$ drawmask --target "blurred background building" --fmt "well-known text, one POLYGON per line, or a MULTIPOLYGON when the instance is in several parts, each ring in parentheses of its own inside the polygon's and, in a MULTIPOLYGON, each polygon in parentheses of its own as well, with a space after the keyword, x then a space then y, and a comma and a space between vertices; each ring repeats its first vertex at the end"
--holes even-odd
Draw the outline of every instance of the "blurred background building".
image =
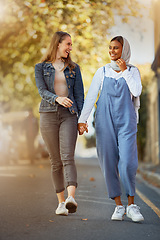
POLYGON ((160 164, 160 151, 159 153, 160 145, 160 13, 160 1, 156 0, 153 0, 152 5, 152 16, 154 23, 154 43, 155 57, 151 67, 155 74, 149 86, 148 87, 148 96, 147 109, 148 113, 146 133, 146 149, 145 154, 144 161, 153 163, 154 164, 160 164))

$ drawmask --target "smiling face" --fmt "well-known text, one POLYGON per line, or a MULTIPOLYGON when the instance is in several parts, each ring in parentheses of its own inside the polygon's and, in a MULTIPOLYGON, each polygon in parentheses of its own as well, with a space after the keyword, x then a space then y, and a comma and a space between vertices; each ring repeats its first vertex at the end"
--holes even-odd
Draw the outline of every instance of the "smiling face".
POLYGON ((109 49, 109 53, 111 60, 115 61, 119 59, 120 57, 121 59, 122 52, 122 48, 123 48, 121 43, 116 40, 115 40, 111 42, 110 41, 109 49))
POLYGON ((60 43, 59 43, 57 51, 57 58, 67 58, 69 54, 72 49, 72 41, 70 37, 68 36, 66 36, 64 40, 60 43))

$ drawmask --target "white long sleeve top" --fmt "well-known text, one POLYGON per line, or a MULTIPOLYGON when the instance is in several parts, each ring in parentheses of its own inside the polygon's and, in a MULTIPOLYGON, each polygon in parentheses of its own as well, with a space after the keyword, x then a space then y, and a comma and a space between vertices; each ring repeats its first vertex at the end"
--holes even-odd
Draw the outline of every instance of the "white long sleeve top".
MULTIPOLYGON (((131 94, 131 98, 133 95, 137 101, 135 101, 135 109, 137 116, 137 120, 138 122, 138 117, 139 101, 139 97, 141 93, 142 89, 141 79, 139 71, 137 67, 128 67, 128 65, 126 70, 122 72, 123 71, 118 72, 118 73, 111 68, 107 66, 107 63, 105 66, 105 76, 113 78, 117 80, 122 77, 125 79, 131 94)), ((96 71, 96 72, 94 76, 90 87, 84 103, 82 111, 80 117, 78 121, 80 123, 85 123, 87 120, 91 112, 98 95, 99 91, 101 90, 103 86, 104 73, 103 66, 96 71)))

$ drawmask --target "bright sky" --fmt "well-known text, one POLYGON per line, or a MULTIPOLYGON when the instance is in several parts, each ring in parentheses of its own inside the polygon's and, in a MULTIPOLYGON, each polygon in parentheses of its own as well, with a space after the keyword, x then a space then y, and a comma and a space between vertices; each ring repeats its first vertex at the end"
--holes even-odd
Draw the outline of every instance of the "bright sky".
POLYGON ((141 2, 146 5, 144 6, 147 8, 142 9, 143 18, 137 19, 132 17, 130 23, 123 24, 119 22, 119 17, 115 17, 115 26, 112 28, 111 33, 111 38, 117 35, 121 35, 126 38, 129 42, 131 47, 131 58, 130 63, 135 64, 137 64, 152 63, 154 58, 154 25, 152 20, 150 17, 149 13, 151 5, 151 0, 138 0, 141 2))

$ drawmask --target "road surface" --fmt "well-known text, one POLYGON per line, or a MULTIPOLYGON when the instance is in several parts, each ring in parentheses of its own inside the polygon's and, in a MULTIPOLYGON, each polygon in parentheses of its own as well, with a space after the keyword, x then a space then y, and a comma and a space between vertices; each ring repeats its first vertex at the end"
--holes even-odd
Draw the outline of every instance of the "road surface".
MULTIPOLYGON (((111 221, 110 219, 115 207, 114 201, 108 199, 104 180, 99 167, 97 159, 83 159, 76 159, 78 172, 78 186, 76 194, 76 200, 78 204, 78 208, 76 213, 65 216, 56 216, 54 212, 57 206, 57 200, 53 190, 50 172, 50 166, 48 160, 38 162, 34 165, 8 166, 0 166, 0 240, 72 240, 80 240, 84 239, 89 240, 113 240, 117 239, 128 240, 134 240, 138 239, 143 240, 149 239, 154 240, 160 240, 160 193, 159 189, 154 189, 150 187, 138 176, 137 181, 135 203, 141 207, 141 211, 145 219, 144 223, 135 223, 130 219, 125 217, 124 221, 111 221)), ((123 192, 122 199, 123 204, 127 206, 127 200, 123 192)))

